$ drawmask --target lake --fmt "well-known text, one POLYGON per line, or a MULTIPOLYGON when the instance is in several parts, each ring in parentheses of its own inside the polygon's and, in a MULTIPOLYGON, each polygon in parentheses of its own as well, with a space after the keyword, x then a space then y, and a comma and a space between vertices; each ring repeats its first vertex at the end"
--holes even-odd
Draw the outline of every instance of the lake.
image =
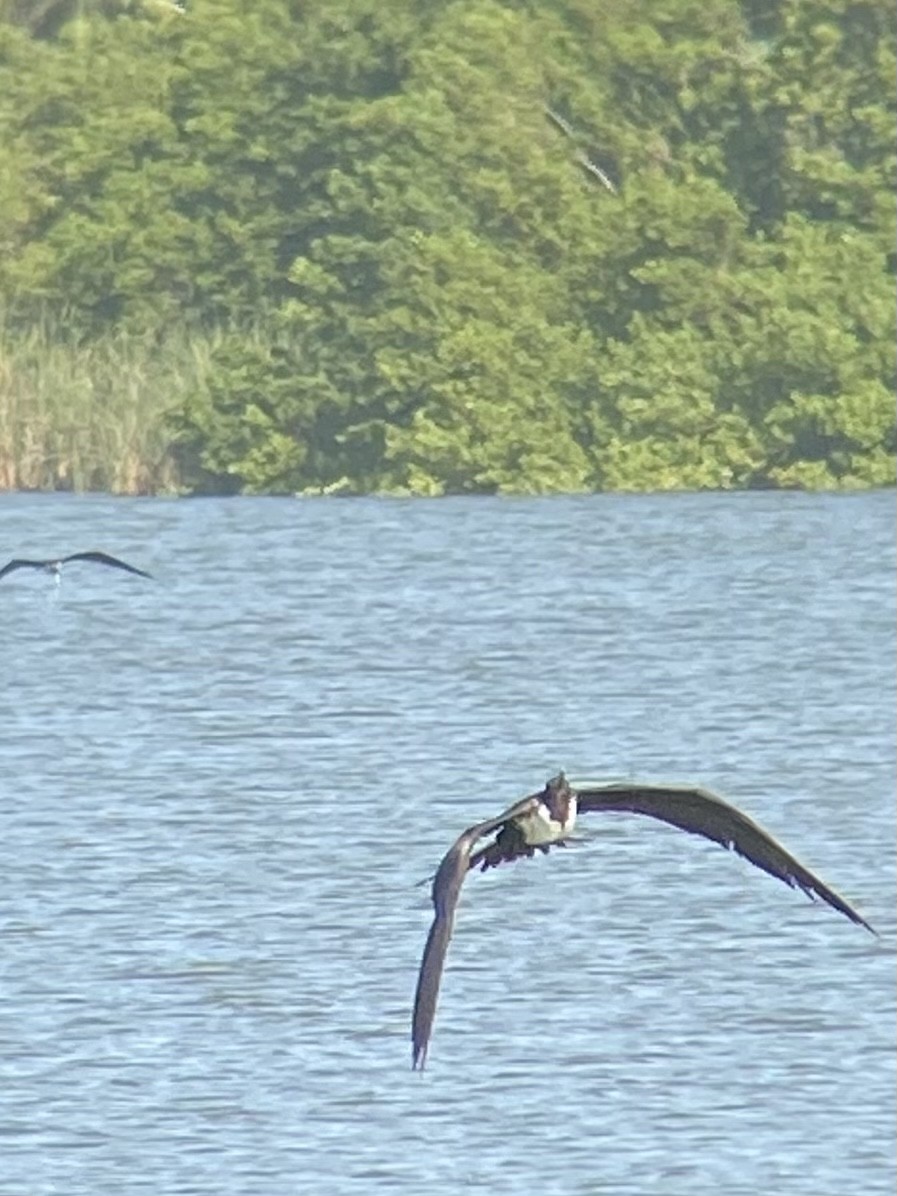
POLYGON ((774 493, 443 500, 332 499, 128 500, 99 497, 0 495, 1 560, 102 549, 154 573, 152 581, 93 564, 67 564, 60 579, 23 569, 0 580, 0 813, 0 1192, 3 1196, 347 1193, 668 1196, 836 1196, 893 1192, 895 1165, 895 494, 774 493), (410 1072, 410 1006, 431 912, 425 878, 460 831, 536 788, 561 767, 573 780, 629 778, 699 783, 735 801, 860 910, 880 932, 880 939, 712 844, 644 818, 613 814, 582 819, 576 847, 471 878, 463 893, 426 1072, 410 1072))

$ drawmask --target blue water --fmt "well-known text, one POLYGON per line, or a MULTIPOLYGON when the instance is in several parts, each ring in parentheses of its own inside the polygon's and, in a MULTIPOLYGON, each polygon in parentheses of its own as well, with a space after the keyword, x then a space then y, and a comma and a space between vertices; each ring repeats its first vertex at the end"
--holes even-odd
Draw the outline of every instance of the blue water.
POLYGON ((895 1172, 895 678, 894 495, 753 494, 516 500, 115 500, 103 497, 0 496, 2 559, 101 548, 155 573, 154 582, 93 565, 67 565, 61 580, 23 569, 0 580, 0 1190, 3 1196, 173 1194, 515 1193, 830 1196, 892 1192, 895 1172), (711 844, 643 819, 609 815, 580 823, 588 843, 469 880, 461 903, 426 1073, 410 1073, 409 1009, 430 914, 426 888, 416 888, 462 828, 501 809, 563 767, 574 780, 622 777, 699 782, 738 803, 867 916, 880 940, 711 844))

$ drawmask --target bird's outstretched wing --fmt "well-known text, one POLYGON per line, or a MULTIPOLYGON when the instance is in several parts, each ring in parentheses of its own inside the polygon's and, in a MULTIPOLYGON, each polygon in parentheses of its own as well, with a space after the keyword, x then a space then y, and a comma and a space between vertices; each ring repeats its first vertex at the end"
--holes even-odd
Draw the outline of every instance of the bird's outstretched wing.
POLYGON ((548 120, 552 123, 566 136, 574 140, 576 135, 570 123, 558 113, 547 105, 543 105, 543 110, 548 120))
POLYGON ((617 189, 607 174, 580 149, 576 154, 576 160, 584 170, 596 179, 613 194, 617 194, 617 189))
POLYGON ((540 794, 534 794, 522 799, 498 816, 471 827, 462 833, 443 858, 434 877, 431 891, 435 913, 423 953, 415 996, 412 1026, 413 1068, 423 1069, 433 1024, 442 974, 448 946, 453 932, 455 912, 464 880, 469 870, 471 851, 477 842, 510 820, 528 812, 535 807, 540 794))
POLYGON ((0 571, 0 578, 13 571, 22 568, 45 568, 48 562, 23 559, 11 559, 0 571))
POLYGON ((580 814, 608 811, 625 811, 656 818, 690 833, 701 835, 742 856, 760 869, 811 896, 817 896, 856 923, 876 933, 866 920, 843 899, 806 868, 763 828, 740 810, 711 792, 696 787, 629 783, 613 784, 581 789, 574 785, 580 814))
POLYGON ((62 563, 74 561, 90 561, 121 569, 140 576, 151 578, 151 574, 110 555, 100 551, 90 551, 86 552, 76 553, 62 558, 62 563))

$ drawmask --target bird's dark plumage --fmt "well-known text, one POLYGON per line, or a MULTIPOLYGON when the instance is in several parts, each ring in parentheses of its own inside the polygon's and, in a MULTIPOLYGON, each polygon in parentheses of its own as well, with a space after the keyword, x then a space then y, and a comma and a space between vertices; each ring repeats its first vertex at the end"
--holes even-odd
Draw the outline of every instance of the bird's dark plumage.
POLYGON ((151 578, 151 574, 110 555, 100 551, 89 551, 69 555, 64 557, 44 560, 16 559, 10 560, 0 571, 0 578, 18 569, 25 568, 31 568, 43 570, 58 574, 62 565, 69 562, 80 561, 95 562, 126 571, 144 577, 151 578))
POLYGON ((561 773, 540 792, 524 798, 496 817, 466 829, 445 855, 433 880, 432 897, 435 913, 422 958, 414 1004, 412 1029, 413 1067, 423 1069, 433 1025, 439 988, 461 888, 468 871, 476 867, 483 869, 539 852, 547 853, 551 845, 563 844, 578 814, 615 811, 642 814, 712 840, 732 850, 771 875, 813 897, 820 898, 854 922, 875 933, 867 921, 844 900, 804 866, 757 823, 728 802, 706 790, 690 786, 622 783, 572 788, 561 773), (476 844, 497 829, 496 840, 476 852, 476 844), (541 836, 532 832, 541 827, 541 836))
POLYGON ((707 790, 686 786, 631 785, 615 784, 577 790, 579 813, 615 811, 637 813, 658 819, 685 831, 705 837, 736 853, 767 873, 794 888, 799 888, 810 897, 818 897, 856 923, 872 931, 872 927, 845 901, 806 868, 757 823, 737 808, 707 790))
POLYGON ((423 954, 415 998, 413 1020, 413 1065, 423 1067, 433 1023, 440 982, 446 954, 453 929, 455 911, 463 882, 471 865, 471 852, 477 842, 499 828, 512 825, 512 820, 531 809, 538 801, 540 795, 536 794, 520 800, 497 817, 480 823, 467 829, 445 855, 433 879, 431 891, 435 914, 423 954))

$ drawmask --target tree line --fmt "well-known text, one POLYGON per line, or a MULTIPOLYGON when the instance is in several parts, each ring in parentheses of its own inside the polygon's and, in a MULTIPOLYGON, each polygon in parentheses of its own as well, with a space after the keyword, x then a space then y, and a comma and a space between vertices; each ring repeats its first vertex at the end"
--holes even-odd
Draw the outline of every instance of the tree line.
POLYGON ((212 493, 381 492, 425 494, 688 488, 877 486, 894 482, 895 34, 891 5, 876 0, 472 0, 337 0, 318 6, 291 0, 185 0, 0 0, 0 486, 212 493))

